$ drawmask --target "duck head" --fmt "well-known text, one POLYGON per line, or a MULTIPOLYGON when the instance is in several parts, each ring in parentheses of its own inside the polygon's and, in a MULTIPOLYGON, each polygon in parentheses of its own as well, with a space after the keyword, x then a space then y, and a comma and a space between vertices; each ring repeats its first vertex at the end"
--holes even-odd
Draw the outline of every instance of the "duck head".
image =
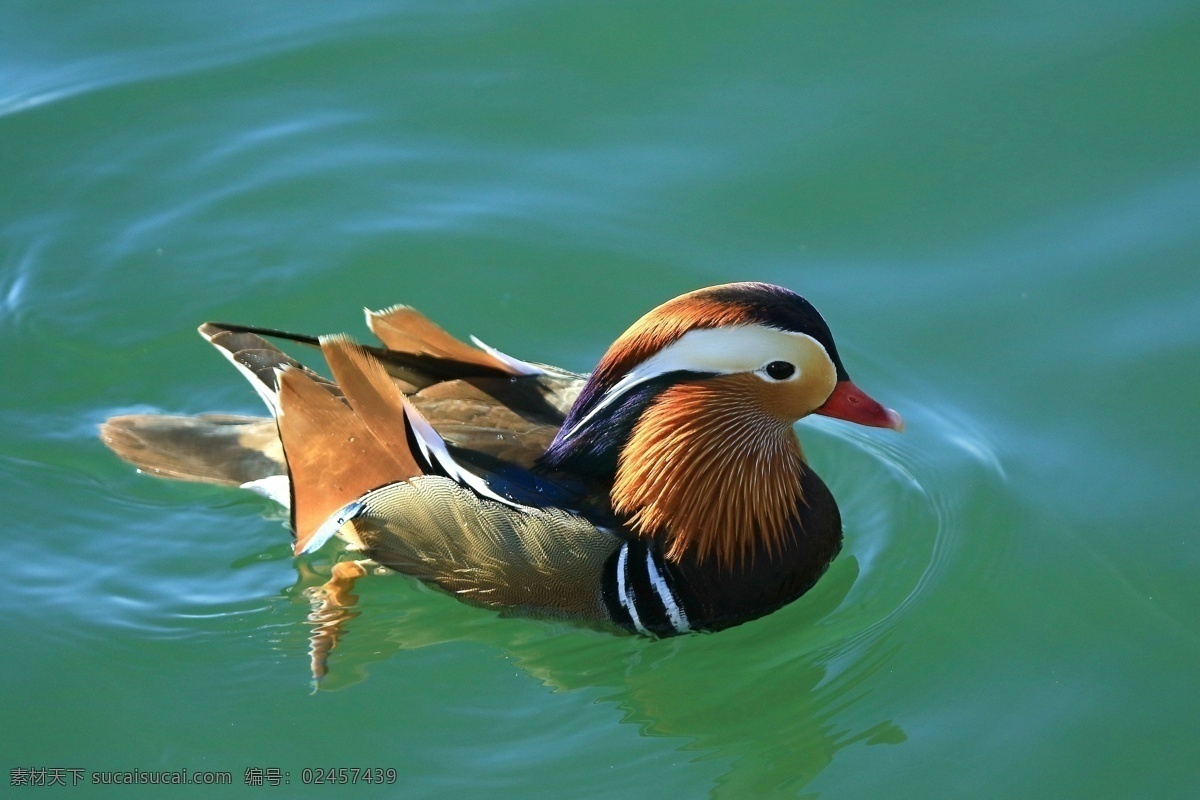
POLYGON ((876 402, 851 382, 826 323, 809 301, 786 289, 765 283, 736 283, 698 290, 673 299, 647 313, 613 343, 585 385, 541 463, 612 482, 610 502, 636 533, 661 540, 666 557, 677 560, 687 554, 731 564, 759 543, 770 553, 789 535, 802 496, 803 455, 792 425, 813 412, 873 427, 904 428, 900 416, 876 402))

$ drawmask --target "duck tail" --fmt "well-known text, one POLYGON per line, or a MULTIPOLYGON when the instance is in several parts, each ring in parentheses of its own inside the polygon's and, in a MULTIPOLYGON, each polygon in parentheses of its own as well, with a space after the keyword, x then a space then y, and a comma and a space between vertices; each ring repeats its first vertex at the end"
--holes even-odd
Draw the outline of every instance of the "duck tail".
MULTIPOLYGON (((368 323, 385 347, 361 346, 343 335, 315 337, 265 328, 208 322, 198 332, 239 370, 264 401, 274 419, 205 414, 195 417, 136 415, 111 418, 101 428, 101 439, 122 458, 152 475, 248 488, 290 506, 297 553, 315 548, 347 521, 358 500, 371 490, 422 475, 442 451, 428 440, 441 441, 431 427, 425 435, 412 427, 429 427, 410 406, 406 396, 443 381, 486 379, 505 381, 517 376, 546 374, 542 368, 513 359, 481 344, 477 348, 459 341, 409 307, 399 306, 368 314, 368 323), (335 379, 324 378, 268 342, 272 338, 319 349, 335 379)), ((488 494, 481 480, 475 490, 488 494)), ((463 473, 460 479, 472 485, 470 476, 463 473)))
MULTIPOLYGON (((141 414, 111 417, 100 428, 100 439, 116 454, 148 474, 180 480, 249 488, 288 506, 290 498, 285 458, 276 420, 264 418, 218 414, 191 416, 141 414)), ((276 417, 279 411, 279 373, 291 367, 304 372, 336 394, 336 386, 307 369, 257 334, 217 323, 204 323, 198 332, 242 372, 276 417)), ((308 344, 307 337, 281 336, 308 344)))
POLYGON ((114 416, 100 426, 100 439, 121 458, 149 474, 173 479, 249 488, 287 503, 286 485, 281 498, 269 488, 287 475, 283 452, 275 422, 264 418, 216 414, 192 416, 174 416, 150 414, 114 416))

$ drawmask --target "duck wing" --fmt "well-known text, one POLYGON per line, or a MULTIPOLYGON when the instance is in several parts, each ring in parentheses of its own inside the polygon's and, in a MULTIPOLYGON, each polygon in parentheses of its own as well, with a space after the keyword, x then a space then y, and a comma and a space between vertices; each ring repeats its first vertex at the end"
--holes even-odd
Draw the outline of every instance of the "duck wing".
POLYGON ((316 546, 330 536, 340 513, 374 489, 428 474, 445 476, 485 499, 533 508, 560 505, 573 511, 605 503, 606 491, 548 479, 532 468, 552 440, 585 381, 582 376, 514 359, 484 346, 478 349, 457 340, 410 308, 400 306, 368 315, 368 322, 389 349, 359 345, 343 336, 314 337, 261 328, 207 322, 199 331, 246 377, 271 410, 274 420, 218 415, 191 417, 144 415, 113 417, 102 426, 102 438, 117 454, 151 474, 255 489, 291 507, 297 553, 316 546), (312 371, 268 341, 266 335, 320 349, 332 373, 332 381, 312 371), (413 431, 419 424, 427 428, 422 436, 413 431))
POLYGON ((566 416, 560 409, 561 403, 576 397, 584 384, 583 377, 537 376, 521 376, 508 378, 474 378, 440 382, 411 395, 410 399, 421 413, 447 442, 459 448, 485 454, 530 469, 553 440, 566 416))
POLYGON ((621 545, 621 539, 584 519, 557 509, 520 509, 487 500, 445 476, 423 475, 373 491, 362 498, 362 507, 342 532, 353 548, 366 552, 374 561, 437 586, 468 603, 499 610, 604 621, 608 619, 601 592, 606 564, 621 545))

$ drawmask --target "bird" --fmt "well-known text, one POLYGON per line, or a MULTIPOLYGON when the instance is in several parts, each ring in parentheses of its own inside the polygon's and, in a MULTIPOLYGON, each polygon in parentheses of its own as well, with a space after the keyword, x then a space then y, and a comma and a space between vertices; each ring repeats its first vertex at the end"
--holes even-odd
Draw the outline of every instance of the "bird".
POLYGON ((726 629, 769 614, 797 599, 816 583, 843 546, 842 521, 833 495, 807 461, 793 424, 811 414, 902 432, 903 420, 852 383, 824 319, 809 301, 789 289, 767 283, 741 282, 698 289, 669 300, 646 313, 615 340, 589 375, 512 357, 475 339, 464 343, 408 305, 366 312, 367 325, 381 344, 362 345, 343 333, 317 337, 252 326, 205 322, 198 331, 247 378, 271 411, 270 418, 223 414, 114 416, 101 425, 101 440, 119 456, 150 475, 250 489, 289 507, 295 556, 313 553, 337 536, 356 560, 337 562, 331 582, 345 589, 371 568, 385 567, 414 577, 469 604, 511 615, 567 619, 603 629, 657 638, 726 629), (310 369, 272 342, 318 350, 332 378, 310 369))

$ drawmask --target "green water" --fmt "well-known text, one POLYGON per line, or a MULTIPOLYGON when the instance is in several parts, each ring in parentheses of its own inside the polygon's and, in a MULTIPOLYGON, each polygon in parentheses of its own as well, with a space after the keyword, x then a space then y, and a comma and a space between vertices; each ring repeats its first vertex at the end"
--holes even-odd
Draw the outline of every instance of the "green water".
POLYGON ((1184 798, 1200 796, 1200 507, 1200 6, 1193 2, 625 3, 28 2, 0 3, 0 549, 4 796, 130 796, 119 787, 8 790, 16 768, 231 771, 232 787, 179 787, 173 796, 475 797, 1184 798), (205 319, 364 335, 359 307, 412 303, 462 337, 471 333, 516 356, 587 370, 624 326, 661 300, 702 285, 752 278, 783 284, 807 296, 826 314, 855 381, 908 420, 903 437, 824 421, 799 425, 808 457, 840 499, 847 547, 815 591, 779 613, 722 634, 655 642, 491 615, 396 577, 361 582, 359 609, 321 691, 309 693, 305 588, 319 582, 335 550, 293 561, 280 517, 255 496, 142 477, 102 448, 94 429, 107 415, 133 410, 262 412, 254 393, 193 331, 205 319), (395 768, 394 786, 302 787, 305 767, 395 768), (244 786, 249 767, 286 771, 289 789, 244 786))

